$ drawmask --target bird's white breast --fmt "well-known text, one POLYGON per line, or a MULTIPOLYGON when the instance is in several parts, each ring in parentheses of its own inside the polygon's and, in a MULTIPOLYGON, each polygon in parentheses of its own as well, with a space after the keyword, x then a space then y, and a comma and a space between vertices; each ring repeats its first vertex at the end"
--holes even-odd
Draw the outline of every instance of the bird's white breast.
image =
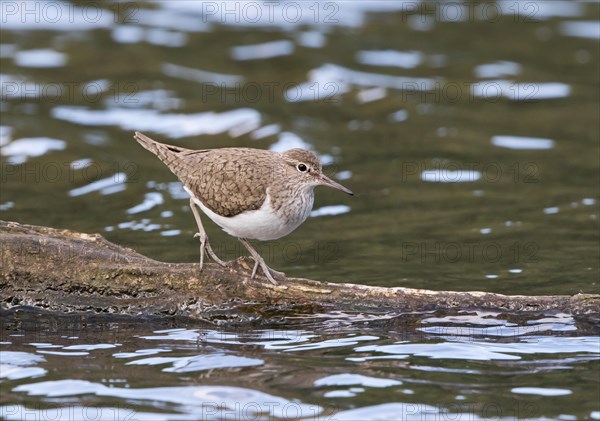
POLYGON ((230 235, 241 238, 265 241, 278 239, 289 234, 305 221, 312 209, 314 197, 311 190, 309 195, 298 198, 299 202, 294 204, 297 206, 296 211, 291 214, 284 215, 275 211, 271 205, 271 199, 267 190, 266 199, 260 208, 255 210, 245 211, 237 215, 230 217, 225 217, 217 214, 205 206, 202 202, 192 195, 188 189, 184 187, 194 201, 208 217, 230 235))

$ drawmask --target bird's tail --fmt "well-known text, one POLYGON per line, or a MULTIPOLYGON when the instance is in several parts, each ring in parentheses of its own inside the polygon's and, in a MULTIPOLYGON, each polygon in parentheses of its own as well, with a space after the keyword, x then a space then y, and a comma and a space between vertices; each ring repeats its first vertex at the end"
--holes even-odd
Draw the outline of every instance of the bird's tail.
POLYGON ((181 159, 184 155, 195 152, 189 149, 161 143, 156 141, 141 133, 136 131, 133 138, 146 149, 156 155, 174 174, 178 176, 182 175, 182 171, 186 170, 185 160, 181 159))

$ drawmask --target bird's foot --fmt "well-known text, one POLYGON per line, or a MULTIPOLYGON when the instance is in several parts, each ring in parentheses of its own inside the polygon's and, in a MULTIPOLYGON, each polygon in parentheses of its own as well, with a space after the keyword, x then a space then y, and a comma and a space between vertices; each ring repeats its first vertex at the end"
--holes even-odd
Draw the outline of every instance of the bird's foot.
POLYGON ((214 252, 208 241, 207 235, 203 233, 199 233, 194 234, 194 238, 200 238, 200 271, 203 267, 204 257, 205 250, 209 257, 218 264, 223 267, 227 266, 225 262, 220 259, 214 252))
POLYGON ((237 239, 244 245, 251 255, 255 262, 250 279, 254 279, 259 267, 261 268, 266 278, 274 285, 279 285, 279 283, 275 280, 275 276, 279 277, 280 279, 285 280, 286 278, 285 274, 274 270, 270 269, 264 260, 256 250, 249 244, 247 240, 242 238, 237 239))
POLYGON ((285 281, 286 277, 285 273, 271 269, 266 263, 263 258, 259 256, 259 258, 253 257, 255 261, 255 264, 251 275, 251 279, 254 279, 256 275, 259 265, 268 280, 274 285, 280 285, 274 278, 278 278, 285 281))

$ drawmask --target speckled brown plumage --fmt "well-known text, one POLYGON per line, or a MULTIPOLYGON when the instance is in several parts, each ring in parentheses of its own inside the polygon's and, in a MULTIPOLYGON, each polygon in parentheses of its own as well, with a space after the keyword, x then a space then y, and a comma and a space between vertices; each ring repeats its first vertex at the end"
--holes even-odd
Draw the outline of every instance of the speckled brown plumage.
POLYGON ((303 194, 306 186, 298 181, 303 179, 294 166, 297 160, 311 166, 316 173, 321 173, 321 164, 317 157, 309 151, 298 149, 293 149, 282 154, 270 151, 248 148, 227 148, 204 150, 195 150, 159 143, 140 133, 135 138, 144 147, 159 157, 167 166, 200 201, 212 211, 222 216, 231 217, 244 211, 259 209, 265 201, 268 187, 273 208, 285 214, 285 204, 303 194), (272 182, 278 180, 277 184, 272 182))
POLYGON ((200 270, 203 265, 205 250, 216 263, 225 265, 212 250, 198 212, 197 206, 226 232, 238 238, 251 254, 256 263, 252 273, 253 278, 259 266, 272 284, 278 284, 272 275, 281 275, 267 266, 264 260, 245 239, 272 240, 286 236, 305 221, 312 209, 314 198, 314 186, 323 185, 332 187, 351 195, 351 191, 325 176, 318 158, 310 150, 294 149, 282 153, 248 148, 227 148, 207 150, 192 150, 157 142, 136 131, 134 138, 145 148, 158 156, 181 181, 191 196, 190 205, 198 226, 200 242, 200 270))
POLYGON ((141 134, 135 138, 144 147, 158 156, 195 196, 214 212, 222 216, 234 216, 246 210, 254 210, 260 208, 266 197, 266 188, 269 174, 265 172, 265 165, 257 165, 257 162, 273 161, 272 152, 247 148, 227 148, 207 150, 192 150, 180 147, 168 145, 154 141, 141 134))

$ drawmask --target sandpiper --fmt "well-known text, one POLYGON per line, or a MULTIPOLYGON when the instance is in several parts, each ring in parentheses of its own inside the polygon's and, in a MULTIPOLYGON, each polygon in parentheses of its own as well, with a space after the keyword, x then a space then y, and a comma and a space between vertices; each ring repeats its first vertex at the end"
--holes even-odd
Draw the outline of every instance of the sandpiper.
POLYGON ((274 276, 285 277, 283 273, 271 270, 256 250, 249 244, 248 240, 268 241, 278 239, 289 234, 307 219, 313 206, 314 198, 314 188, 319 185, 329 186, 352 196, 351 191, 323 174, 321 164, 315 153, 302 149, 292 149, 282 153, 250 148, 228 148, 193 150, 157 142, 136 131, 134 138, 146 149, 153 153, 180 179, 190 196, 190 203, 199 231, 195 236, 200 238, 200 271, 203 266, 205 252, 222 267, 226 265, 214 252, 209 242, 196 206, 227 233, 237 238, 248 250, 255 262, 251 277, 255 277, 259 266, 269 281, 277 286, 274 276))

